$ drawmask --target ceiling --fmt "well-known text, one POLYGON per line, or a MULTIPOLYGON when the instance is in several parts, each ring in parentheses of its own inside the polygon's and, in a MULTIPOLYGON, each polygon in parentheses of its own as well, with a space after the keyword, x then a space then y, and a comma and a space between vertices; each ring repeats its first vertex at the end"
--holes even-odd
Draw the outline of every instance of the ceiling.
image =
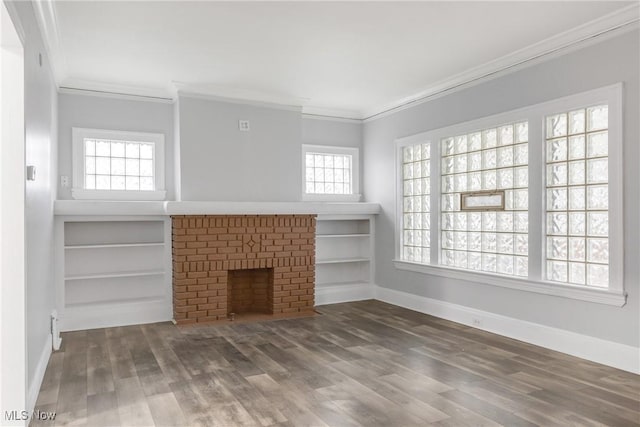
POLYGON ((63 1, 50 4, 50 20, 45 25, 58 85, 68 87, 171 97, 176 88, 227 97, 276 102, 304 106, 305 110, 353 118, 364 118, 451 84, 456 78, 462 82, 523 60, 589 35, 586 23, 595 20, 601 25, 613 25, 607 15, 638 3, 608 1, 478 2, 227 2, 148 1, 128 2, 101 1, 63 1))

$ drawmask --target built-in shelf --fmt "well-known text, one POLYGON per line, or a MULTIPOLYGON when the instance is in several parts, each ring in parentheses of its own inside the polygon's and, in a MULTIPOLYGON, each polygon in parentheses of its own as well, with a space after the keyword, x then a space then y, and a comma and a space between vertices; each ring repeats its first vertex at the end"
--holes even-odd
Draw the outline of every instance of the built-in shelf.
POLYGON ((79 245, 69 245, 65 246, 65 250, 80 249, 93 249, 116 248, 122 248, 145 247, 159 247, 164 246, 164 243, 161 242, 157 243, 134 243, 112 244, 101 244, 79 245))
POLYGON ((370 237, 370 234, 362 234, 356 233, 358 234, 319 234, 315 237, 320 238, 343 238, 362 237, 370 237))
POLYGON ((371 260, 368 258, 332 258, 334 259, 330 259, 316 260, 316 264, 320 265, 327 264, 349 263, 367 262, 371 260))
POLYGON ((79 275, 69 276, 65 277, 65 281, 79 280, 102 279, 128 277, 155 276, 162 275, 166 274, 164 270, 150 270, 146 271, 142 271, 120 272, 115 273, 95 274, 79 275))
POLYGON ((159 302, 163 301, 163 297, 140 297, 138 298, 116 299, 117 298, 112 299, 93 302, 89 302, 66 304, 66 309, 83 309, 101 307, 107 307, 114 304, 120 305, 125 304, 150 303, 148 302, 159 302))

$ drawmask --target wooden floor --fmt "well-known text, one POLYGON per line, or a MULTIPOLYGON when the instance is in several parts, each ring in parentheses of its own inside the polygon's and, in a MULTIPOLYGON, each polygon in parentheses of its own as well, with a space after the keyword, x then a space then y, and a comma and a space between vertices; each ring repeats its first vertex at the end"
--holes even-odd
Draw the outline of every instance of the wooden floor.
POLYGON ((63 334, 63 348, 52 355, 37 403, 37 410, 58 412, 55 422, 35 421, 30 425, 115 425, 264 426, 451 426, 596 425, 627 426, 640 424, 640 377, 632 374, 383 303, 370 301, 319 307, 320 315, 310 318, 253 323, 179 328, 169 323, 112 328, 63 334))

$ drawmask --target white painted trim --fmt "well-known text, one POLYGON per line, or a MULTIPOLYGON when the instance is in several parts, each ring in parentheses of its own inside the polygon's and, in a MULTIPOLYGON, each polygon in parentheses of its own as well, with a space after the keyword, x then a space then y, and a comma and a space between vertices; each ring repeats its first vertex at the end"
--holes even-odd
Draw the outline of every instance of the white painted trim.
POLYGON ((83 96, 100 97, 114 99, 118 99, 148 102, 153 102, 167 104, 173 104, 174 100, 169 97, 155 96, 139 94, 132 94, 120 92, 114 92, 113 89, 109 90, 88 89, 68 87, 63 86, 58 88, 58 94, 79 95, 83 96))
POLYGON ((164 200, 166 195, 165 186, 165 154, 164 149, 165 135, 160 133, 136 132, 116 130, 111 130, 80 128, 72 127, 72 161, 73 181, 72 196, 77 199, 102 200, 164 200), (84 138, 93 138, 113 140, 144 142, 153 144, 154 191, 99 190, 84 189, 84 179, 85 157, 84 138))
POLYGON ((74 200, 100 200, 109 201, 113 200, 144 201, 163 201, 166 197, 166 190, 148 191, 114 190, 90 190, 79 188, 72 188, 71 193, 74 200))
POLYGON ((340 303, 373 299, 374 297, 374 288, 372 284, 368 283, 356 283, 358 284, 338 285, 316 285, 315 292, 315 302, 316 306, 340 303))
POLYGON ((624 306, 626 302, 626 292, 603 290, 588 287, 551 282, 536 281, 528 279, 454 268, 446 266, 427 265, 398 260, 393 261, 396 269, 461 280, 488 285, 508 288, 518 290, 581 300, 620 307, 624 306))
POLYGON ((171 91, 165 88, 157 88, 142 86, 126 85, 122 84, 79 79, 67 76, 59 81, 58 87, 62 88, 66 91, 86 91, 107 94, 111 94, 115 96, 122 96, 143 97, 153 99, 157 99, 166 102, 173 102, 173 96, 171 91))
POLYGON ((57 16, 55 8, 55 0, 40 0, 32 2, 36 19, 51 67, 51 71, 54 78, 54 84, 58 87, 60 82, 64 80, 68 74, 67 64, 63 49, 61 47, 57 16))
POLYGON ((180 97, 206 100, 244 105, 290 111, 301 112, 302 108, 299 99, 293 98, 282 98, 266 96, 255 94, 252 96, 246 95, 242 92, 235 93, 234 91, 227 91, 221 88, 217 91, 212 91, 205 89, 185 86, 177 90, 176 94, 176 98, 180 97))
POLYGON ((403 292, 379 286, 375 286, 375 293, 376 299, 385 302, 469 326, 474 327, 474 319, 479 320, 482 325, 479 329, 525 342, 630 372, 640 374, 640 348, 635 347, 548 326, 496 314, 460 305, 403 292))
POLYGON ((280 214, 359 214, 365 215, 376 214, 380 213, 380 205, 376 203, 342 203, 320 202, 194 202, 170 202, 165 202, 165 214, 170 215, 194 215, 237 214, 241 215, 280 214))
POLYGON ((60 330, 64 332, 71 331, 142 324, 170 321, 172 318, 172 304, 170 300, 165 301, 141 302, 126 303, 128 302, 99 305, 89 305, 82 307, 65 308, 60 318, 60 330))
POLYGON ((584 47, 590 44, 600 42, 609 37, 613 37, 638 28, 640 4, 635 3, 569 30, 536 43, 479 66, 464 71, 434 84, 415 94, 385 105, 375 106, 366 110, 362 118, 364 122, 372 121, 450 94, 526 68, 584 47))
POLYGON ((303 117, 304 118, 349 122, 354 123, 360 123, 361 121, 362 113, 358 111, 316 107, 309 105, 304 105, 302 109, 303 117))
POLYGON ((303 144, 301 152, 301 161, 302 166, 301 171, 302 201, 317 201, 340 202, 358 202, 361 200, 360 187, 360 167, 359 148, 353 147, 319 145, 303 144), (351 174, 352 194, 314 194, 306 193, 306 154, 309 152, 322 154, 345 155, 351 156, 351 174))
POLYGON ((59 216, 98 215, 98 216, 119 215, 166 215, 164 202, 154 201, 95 201, 73 200, 56 200, 54 203, 54 215, 59 216))
POLYGON ((54 205, 54 215, 74 217, 74 221, 85 221, 92 217, 127 216, 140 220, 139 216, 152 216, 151 220, 159 220, 163 216, 172 215, 239 214, 315 214, 323 216, 339 215, 339 219, 368 219, 368 215, 374 215, 379 213, 381 209, 378 203, 361 202, 357 203, 305 202, 202 202, 195 201, 189 202, 180 202, 170 201, 166 202, 150 201, 111 201, 55 200, 54 205), (77 219, 80 215, 88 218, 77 219))
POLYGON ((33 414, 39 393, 45 374, 48 363, 52 353, 52 338, 51 334, 48 334, 41 351, 32 381, 28 386, 27 407, 28 414, 33 414))

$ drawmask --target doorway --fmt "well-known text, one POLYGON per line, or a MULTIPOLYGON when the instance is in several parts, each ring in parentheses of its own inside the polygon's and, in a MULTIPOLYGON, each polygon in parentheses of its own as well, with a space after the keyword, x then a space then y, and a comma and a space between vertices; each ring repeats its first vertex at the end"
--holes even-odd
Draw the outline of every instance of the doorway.
POLYGON ((0 6, 0 379, 0 425, 25 425, 28 415, 26 405, 26 339, 25 232, 25 138, 24 115, 24 51, 21 39, 12 19, 15 14, 9 12, 8 6, 13 11, 12 6, 2 2, 0 6))

